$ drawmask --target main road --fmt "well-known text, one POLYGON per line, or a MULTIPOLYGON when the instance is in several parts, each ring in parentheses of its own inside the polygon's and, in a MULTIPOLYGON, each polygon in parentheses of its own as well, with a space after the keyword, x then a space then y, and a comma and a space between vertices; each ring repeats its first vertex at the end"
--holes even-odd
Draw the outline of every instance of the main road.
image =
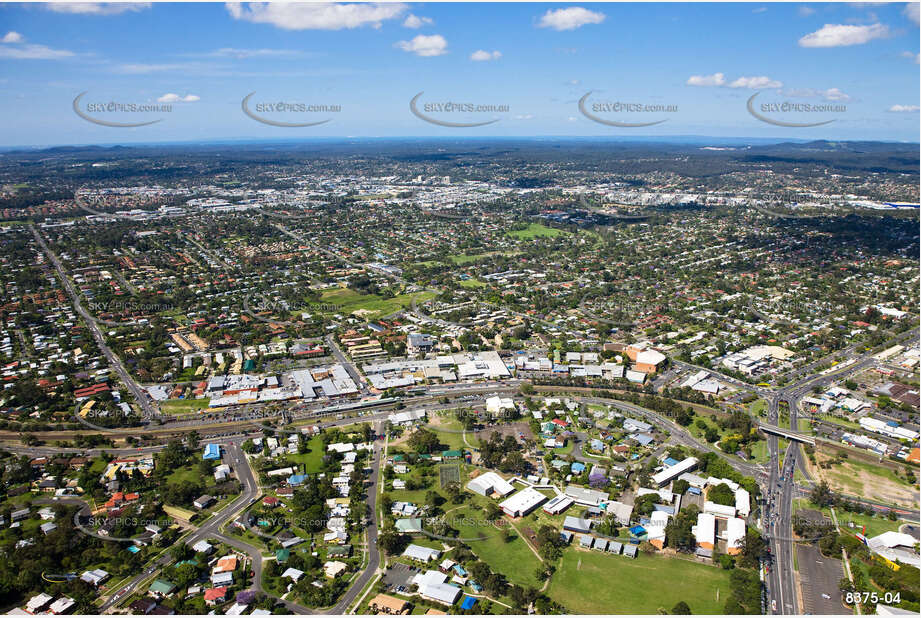
POLYGON ((159 412, 146 391, 142 389, 129 373, 118 356, 108 346, 96 320, 83 306, 80 300, 80 296, 67 275, 61 262, 57 255, 52 251, 34 225, 30 225, 34 238, 54 267, 61 282, 72 302, 75 309, 82 317, 90 330, 97 345, 109 363, 119 376, 121 380, 132 393, 142 410, 145 417, 149 418, 159 414, 159 412))

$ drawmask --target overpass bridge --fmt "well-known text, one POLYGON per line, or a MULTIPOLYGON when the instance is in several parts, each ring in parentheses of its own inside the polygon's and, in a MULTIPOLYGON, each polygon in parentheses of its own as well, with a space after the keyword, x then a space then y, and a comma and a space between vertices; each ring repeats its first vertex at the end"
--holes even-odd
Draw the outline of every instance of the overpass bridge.
POLYGON ((767 424, 759 424, 758 426, 760 430, 766 433, 775 435, 799 442, 815 446, 816 443, 815 438, 806 434, 767 424))

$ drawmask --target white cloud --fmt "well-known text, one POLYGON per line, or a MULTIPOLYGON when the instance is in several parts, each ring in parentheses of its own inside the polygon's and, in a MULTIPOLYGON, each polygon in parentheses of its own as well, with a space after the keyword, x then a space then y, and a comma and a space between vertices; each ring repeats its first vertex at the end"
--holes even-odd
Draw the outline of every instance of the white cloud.
POLYGON ((822 97, 829 101, 848 101, 852 98, 838 88, 831 88, 824 91, 820 91, 822 97))
POLYGON ((907 58, 913 60, 917 64, 921 64, 921 54, 908 51, 901 52, 901 57, 907 58))
POLYGON ((40 60, 56 60, 73 57, 77 54, 68 50, 63 50, 53 49, 43 45, 33 44, 27 44, 14 47, 6 46, 0 46, 0 58, 27 60, 35 59, 40 60))
POLYGON ((13 44, 22 43, 26 40, 20 33, 13 31, 8 31, 3 37, 0 42, 7 44, 13 44))
POLYGON ((760 7, 752 10, 753 13, 758 14, 763 13, 768 11, 767 7, 760 7))
POLYGON ((298 50, 274 49, 270 49, 266 48, 262 49, 223 48, 222 48, 204 55, 211 57, 230 57, 238 59, 242 59, 258 57, 271 57, 294 56, 302 55, 298 50))
POLYGON ((413 14, 409 14, 404 21, 403 24, 404 27, 412 29, 417 29, 425 25, 430 25, 434 23, 432 19, 427 17, 420 17, 413 14))
POLYGON ((884 38, 889 35, 889 28, 885 25, 877 23, 870 25, 860 25, 826 24, 817 31, 806 35, 799 39, 799 46, 813 48, 825 48, 857 45, 866 43, 875 39, 884 38))
POLYGON ((406 9, 406 5, 398 3, 369 3, 365 4, 323 3, 248 3, 245 7, 240 3, 226 3, 226 8, 234 19, 258 23, 270 24, 286 30, 334 30, 358 28, 369 25, 378 29, 383 21, 399 17, 406 9))
POLYGON ((784 93, 787 96, 802 98, 821 98, 827 101, 841 101, 845 102, 851 100, 851 96, 846 94, 838 88, 832 88, 824 90, 818 89, 804 88, 806 89, 793 89, 785 90, 784 93))
POLYGON ((200 97, 196 95, 190 94, 183 96, 173 93, 168 93, 163 95, 156 100, 160 103, 192 102, 200 101, 200 97))
POLYGON ((502 57, 501 52, 497 51, 493 51, 491 52, 483 50, 477 50, 470 55, 470 60, 475 61, 485 61, 496 60, 502 57))
POLYGON ((558 31, 574 30, 582 26, 589 24, 600 24, 605 20, 606 16, 602 13, 590 11, 581 7, 570 7, 565 9, 549 10, 541 17, 537 27, 556 29, 558 31))
POLYGON ((110 2, 51 2, 45 6, 50 10, 56 12, 63 13, 89 15, 98 15, 102 16, 115 15, 127 12, 138 12, 151 8, 151 2, 126 3, 110 2))
POLYGON ((903 14, 916 24, 921 23, 921 15, 918 13, 921 12, 921 3, 915 2, 908 2, 903 10, 903 14))
POLYGON ((903 113, 918 113, 921 109, 918 105, 903 105, 897 104, 890 107, 888 111, 890 112, 903 113))
POLYGON ((114 68, 116 73, 131 74, 147 74, 159 72, 197 72, 206 66, 199 63, 172 63, 156 64, 130 63, 120 65, 114 68))
POLYGON ((442 55, 447 53, 447 42, 443 36, 437 35, 418 35, 410 41, 400 41, 395 44, 396 47, 405 51, 413 53, 419 56, 428 57, 442 55))
POLYGON ((812 7, 806 6, 800 6, 798 9, 798 14, 802 17, 807 17, 813 15, 816 11, 812 7))
POLYGON ((731 88, 746 88, 751 89, 774 88, 779 88, 783 86, 782 82, 770 78, 766 76, 761 76, 747 77, 743 76, 736 79, 727 86, 731 88))
POLYGON ((715 86, 721 86, 725 84, 725 77, 723 73, 715 73, 711 75, 694 75, 688 78, 686 84, 692 86, 708 87, 715 86))
POLYGON ((534 118, 535 117, 531 114, 524 114, 522 115, 517 115, 516 114, 515 119, 522 120, 529 120, 534 118))

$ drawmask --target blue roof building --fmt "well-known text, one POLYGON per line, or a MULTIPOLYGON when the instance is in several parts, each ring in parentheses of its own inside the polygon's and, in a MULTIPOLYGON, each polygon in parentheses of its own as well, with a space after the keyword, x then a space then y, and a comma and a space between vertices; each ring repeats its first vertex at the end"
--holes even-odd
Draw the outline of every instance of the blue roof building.
POLYGON ((637 525, 629 529, 630 534, 635 537, 640 537, 646 534, 646 529, 641 526, 637 525))
POLYGON ((220 459, 221 455, 221 450, 220 445, 212 443, 206 445, 203 455, 203 460, 215 460, 220 459))
POLYGON ((465 610, 470 610, 476 605, 477 599, 469 596, 465 596, 462 601, 461 608, 465 610))
POLYGON ((570 468, 573 473, 578 474, 582 473, 586 469, 585 463, 579 462, 572 463, 570 468))
POLYGON ((299 485, 303 484, 307 478, 306 475, 300 474, 296 474, 290 476, 287 480, 288 484, 292 486, 299 485))

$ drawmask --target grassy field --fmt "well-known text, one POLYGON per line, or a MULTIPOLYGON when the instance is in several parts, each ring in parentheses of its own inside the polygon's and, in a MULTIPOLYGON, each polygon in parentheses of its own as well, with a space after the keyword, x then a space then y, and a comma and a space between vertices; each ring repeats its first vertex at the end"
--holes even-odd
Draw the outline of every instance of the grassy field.
POLYGON ((164 505, 163 509, 166 514, 174 518, 187 521, 196 514, 194 511, 174 506, 164 505))
POLYGON ((449 260, 456 265, 463 265, 481 260, 490 257, 494 253, 483 253, 479 254, 471 254, 467 255, 463 254, 455 254, 449 256, 449 260))
POLYGON ((324 446, 321 437, 317 436, 312 436, 308 442, 309 452, 304 454, 288 454, 286 457, 288 462, 294 464, 302 464, 306 466, 305 474, 312 474, 320 472, 322 468, 322 461, 324 454, 324 446))
POLYGON ((209 480, 213 481, 213 477, 209 475, 207 478, 203 478, 197 466, 191 465, 187 465, 175 469, 167 478, 167 483, 172 484, 177 484, 184 481, 195 482, 202 480, 203 479, 207 485, 209 480))
POLYGON ((181 415, 195 413, 207 408, 211 399, 207 398, 201 399, 175 399, 163 401, 159 403, 162 412, 172 415, 181 415))
POLYGON ((515 230, 507 232, 508 235, 519 240, 532 240, 539 237, 555 237, 565 233, 561 230, 551 228, 539 223, 531 223, 526 228, 519 230, 515 230))
POLYGON ((876 517, 866 514, 849 513, 840 509, 836 509, 835 513, 840 527, 844 530, 856 533, 861 531, 864 525, 866 528, 866 537, 873 537, 888 531, 897 531, 902 521, 892 521, 883 517, 876 517), (853 529, 849 524, 853 523, 853 529))
POLYGON ((726 600, 730 594, 729 572, 716 567, 671 557, 640 555, 634 560, 621 556, 616 556, 572 548, 566 551, 549 588, 549 596, 563 604, 569 612, 583 614, 646 614, 667 613, 680 601, 686 602, 694 614, 721 614, 726 600))
MULTIPOLYGON (((858 460, 852 457, 839 464, 834 464, 828 469, 817 468, 819 475, 835 490, 889 504, 918 508, 918 494, 916 488, 910 485, 889 467, 858 460)), ((827 455, 820 458, 826 459, 827 455)))
POLYGON ((861 426, 859 424, 843 418, 828 414, 817 414, 814 416, 818 419, 852 429, 857 429, 861 426))
POLYGON ((765 440, 758 440, 753 443, 751 448, 752 460, 757 463, 764 463, 769 461, 769 457, 768 442, 765 440))
POLYGON ((472 446, 479 447, 479 442, 474 436, 474 432, 467 432, 466 439, 470 446, 464 442, 463 426, 460 421, 450 416, 443 416, 433 415, 429 423, 426 428, 435 433, 441 444, 445 445, 447 449, 468 449, 472 446))
POLYGON ((749 412, 751 416, 756 417, 760 416, 766 413, 768 405, 767 401, 762 399, 758 399, 750 404, 749 408, 749 412))
POLYGON ((388 298, 378 295, 361 294, 354 290, 346 288, 324 290, 319 303, 338 306, 335 313, 349 314, 358 311, 366 318, 375 318, 388 315, 409 307, 414 295, 419 303, 431 299, 436 295, 432 292, 421 292, 414 294, 403 294, 388 298))
POLYGON ((513 539, 507 542, 503 539, 498 529, 479 525, 485 518, 483 511, 478 509, 462 508, 445 516, 459 532, 461 538, 474 539, 482 536, 483 540, 467 540, 466 542, 477 556, 489 565, 492 570, 505 575, 509 582, 526 586, 541 587, 535 575, 537 568, 541 563, 537 556, 532 552, 525 540, 513 532, 513 539))
POLYGON ((471 289, 475 289, 479 288, 486 287, 486 283, 477 279, 467 279, 459 282, 460 287, 471 289))

